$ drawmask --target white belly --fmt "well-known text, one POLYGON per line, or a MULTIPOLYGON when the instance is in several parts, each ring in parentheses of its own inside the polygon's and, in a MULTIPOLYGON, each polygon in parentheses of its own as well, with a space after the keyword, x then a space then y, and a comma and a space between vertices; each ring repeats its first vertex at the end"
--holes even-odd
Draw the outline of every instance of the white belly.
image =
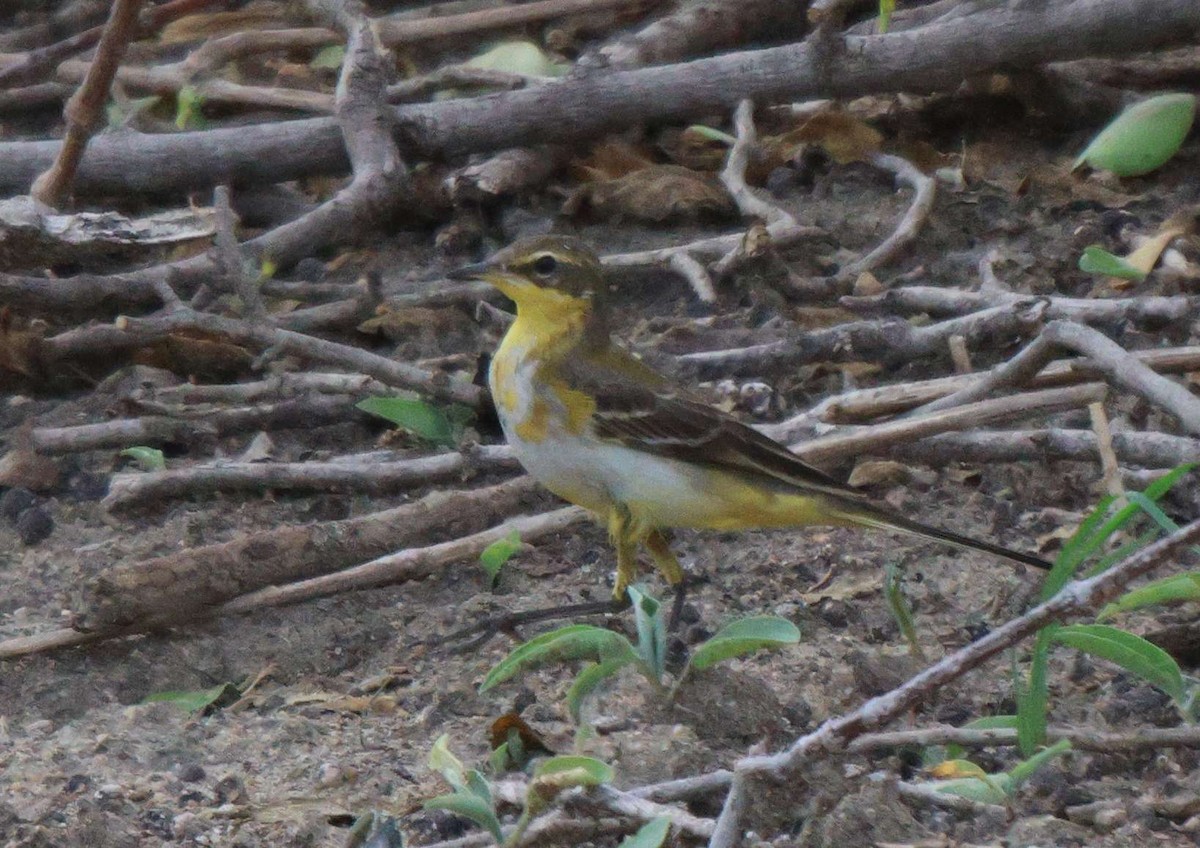
POLYGON ((552 406, 544 436, 535 443, 521 437, 517 425, 532 414, 535 396, 531 378, 534 366, 519 353, 502 365, 507 372, 503 387, 496 385, 498 357, 494 362, 490 376, 499 417, 507 439, 519 461, 534 478, 560 497, 603 515, 619 502, 650 526, 665 527, 696 526, 697 516, 715 507, 699 472, 684 463, 600 440, 588 434, 588 428, 578 435, 566 431, 567 412, 556 399, 543 394, 543 400, 552 406))

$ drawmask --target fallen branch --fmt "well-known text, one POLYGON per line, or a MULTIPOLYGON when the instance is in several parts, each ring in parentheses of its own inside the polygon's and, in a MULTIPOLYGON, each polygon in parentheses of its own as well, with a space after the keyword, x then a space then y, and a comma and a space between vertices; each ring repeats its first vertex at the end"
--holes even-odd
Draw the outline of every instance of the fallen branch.
POLYGON ((413 503, 360 517, 255 533, 225 543, 183 550, 166 556, 109 567, 84 583, 74 625, 79 630, 105 630, 135 626, 144 627, 155 621, 170 622, 205 613, 238 596, 270 586, 325 575, 433 537, 453 537, 475 533, 531 504, 537 488, 529 478, 522 478, 476 490, 435 492, 413 503))
POLYGON ((1184 387, 1157 373, 1110 339, 1093 329, 1073 322, 1055 321, 1046 325, 1040 336, 1010 360, 995 368, 982 379, 959 391, 931 402, 909 414, 914 415, 948 408, 983 397, 1000 388, 1024 384, 1045 367, 1061 348, 1080 353, 1114 385, 1129 390, 1175 416, 1191 433, 1200 433, 1200 401, 1184 387))
POLYGON ((1038 302, 1005 305, 926 326, 915 326, 897 319, 853 322, 800 334, 794 339, 740 348, 699 352, 681 355, 678 359, 682 365, 690 366, 702 380, 722 376, 746 376, 813 362, 830 361, 837 362, 880 359, 887 364, 946 354, 948 337, 960 335, 971 345, 996 344, 1031 335, 1040 327, 1042 309, 1038 302))
MULTIPOLYGON (((787 441, 819 424, 840 423, 858 423, 911 410, 973 385, 987 374, 959 375, 851 391, 827 398, 805 412, 779 423, 760 427, 764 432, 779 441, 787 441)), ((1160 373, 1185 373, 1200 369, 1200 345, 1172 348, 1150 349, 1131 353, 1138 361, 1160 373)), ((1076 384, 1099 377, 1098 371, 1081 360, 1058 360, 1051 363, 1025 384, 1029 389, 1036 389, 1076 384)))
POLYGON ((996 289, 972 292, 959 289, 922 286, 908 286, 869 296, 847 296, 840 298, 839 304, 850 311, 874 314, 887 313, 906 315, 928 314, 940 318, 965 315, 987 308, 1036 299, 1045 300, 1047 320, 1066 319, 1086 324, 1114 324, 1127 321, 1137 326, 1155 328, 1193 320, 1200 298, 1186 295, 1166 296, 1145 295, 1132 298, 1073 298, 1050 295, 1027 295, 996 289))
POLYGON ((900 180, 913 188, 914 195, 909 207, 892 233, 880 244, 860 259, 850 264, 840 271, 837 277, 841 280, 851 280, 890 261, 915 240, 919 232, 931 214, 936 196, 936 179, 926 175, 911 163, 901 157, 889 154, 875 153, 870 156, 870 163, 879 168, 891 171, 900 180))
POLYGON ((919 417, 862 428, 857 432, 817 438, 791 445, 792 451, 808 462, 819 464, 861 454, 885 452, 900 442, 910 442, 933 435, 978 426, 982 424, 1038 413, 1047 414, 1086 406, 1103 399, 1107 389, 1103 384, 1092 383, 1068 388, 1038 391, 984 401, 919 417))
MULTIPOLYGON (((842 39, 836 73, 827 73, 828 47, 809 43, 735 53, 674 65, 585 76, 546 87, 434 104, 413 104, 396 109, 397 126, 406 151, 425 157, 448 157, 538 143, 573 142, 650 120, 677 120, 731 108, 744 98, 767 102, 958 86, 964 76, 1083 57, 1128 54, 1184 41, 1200 22, 1200 11, 1191 0, 1077 0, 1067 3, 1006 6, 962 20, 947 20, 904 32, 842 39), (991 43, 980 45, 978 33, 987 33, 991 43)), ((77 191, 95 193, 157 193, 207 187, 236 175, 238 184, 285 181, 316 174, 345 172, 348 161, 332 119, 316 119, 167 135, 143 135, 135 141, 99 138, 90 146, 76 180, 77 191)), ((0 191, 21 190, 57 153, 59 141, 0 143, 0 191)), ((429 26, 446 26, 436 18, 429 26)))
MULTIPOLYGON (((1073 727, 1051 727, 1046 730, 1047 741, 1053 742, 1063 739, 1070 740, 1073 749, 1111 753, 1166 748, 1200 748, 1200 728, 1193 727, 1161 728, 1147 727, 1125 732, 1109 732, 1073 727)), ((908 746, 955 745, 973 748, 1014 746, 1018 742, 1016 729, 979 729, 943 726, 909 730, 890 731, 866 734, 852 741, 847 747, 849 753, 868 753, 908 746)))
MULTIPOLYGON (((886 449, 885 455, 911 462, 919 462, 941 468, 955 462, 975 463, 1073 461, 1095 462, 1101 458, 1096 435, 1090 430, 1044 429, 1037 430, 959 432, 930 436, 914 442, 893 444, 886 449)), ((1155 432, 1117 432, 1111 434, 1113 448, 1121 465, 1150 469, 1172 468, 1196 460, 1200 455, 1200 440, 1155 432)))
POLYGON ((312 361, 343 367, 354 372, 372 377, 388 385, 415 390, 434 398, 476 406, 482 397, 482 390, 464 380, 453 379, 447 375, 434 373, 354 347, 279 328, 254 325, 238 320, 183 309, 145 318, 122 318, 114 325, 122 332, 131 334, 129 344, 135 344, 183 330, 192 330, 224 336, 238 344, 249 345, 297 356, 312 361))
POLYGON ((35 200, 58 209, 69 195, 76 171, 91 136, 100 125, 112 80, 134 30, 142 0, 114 0, 108 20, 97 45, 96 58, 79 88, 68 101, 64 110, 66 132, 53 164, 33 181, 30 193, 35 200))
POLYGON ((168 503, 171 498, 190 497, 215 492, 244 491, 347 491, 362 494, 384 494, 415 486, 424 486, 447 480, 462 480, 477 472, 516 469, 518 465, 507 446, 481 446, 467 453, 447 453, 412 459, 365 462, 349 457, 327 462, 242 462, 193 466, 156 472, 114 474, 110 479, 109 490, 102 505, 109 510, 127 509, 137 506, 168 503))

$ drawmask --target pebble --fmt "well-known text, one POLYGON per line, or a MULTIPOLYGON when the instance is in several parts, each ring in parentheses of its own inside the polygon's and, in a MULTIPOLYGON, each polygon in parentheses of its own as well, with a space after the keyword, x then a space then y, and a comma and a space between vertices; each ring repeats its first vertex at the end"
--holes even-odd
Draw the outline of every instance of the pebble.
POLYGON ((205 779, 206 773, 203 767, 196 763, 186 763, 179 765, 177 772, 178 779, 182 782, 187 783, 192 783, 201 781, 205 779))
POLYGON ((53 531, 55 526, 54 521, 48 510, 39 504, 26 509, 17 519, 17 531, 22 543, 27 546, 34 546, 49 537, 53 531))
POLYGON ((20 487, 14 487, 6 490, 0 497, 0 517, 15 523, 20 516, 37 502, 37 496, 28 489, 20 487))

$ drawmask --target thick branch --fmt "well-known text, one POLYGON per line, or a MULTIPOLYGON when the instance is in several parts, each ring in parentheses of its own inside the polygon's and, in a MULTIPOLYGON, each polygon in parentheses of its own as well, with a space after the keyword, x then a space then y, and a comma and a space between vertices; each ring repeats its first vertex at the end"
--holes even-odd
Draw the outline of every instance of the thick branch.
MULTIPOLYGON (((1192 0, 1077 0, 1067 3, 1007 5, 992 12, 882 36, 846 37, 836 60, 836 73, 828 73, 828 47, 807 43, 730 54, 676 65, 588 76, 534 89, 470 99, 404 106, 395 111, 406 148, 423 156, 450 156, 538 143, 575 141, 645 121, 682 119, 729 109, 745 97, 764 102, 803 98, 840 97, 904 90, 925 91, 956 86, 967 75, 1083 57, 1128 54, 1187 41, 1200 26, 1200 7, 1192 0)), ((216 182, 278 182, 321 173, 345 172, 348 163, 332 119, 311 120, 161 136, 99 139, 90 146, 76 181, 78 191, 119 193, 163 191, 207 187, 216 182)), ((20 190, 55 157, 60 141, 0 144, 0 191, 20 190)))

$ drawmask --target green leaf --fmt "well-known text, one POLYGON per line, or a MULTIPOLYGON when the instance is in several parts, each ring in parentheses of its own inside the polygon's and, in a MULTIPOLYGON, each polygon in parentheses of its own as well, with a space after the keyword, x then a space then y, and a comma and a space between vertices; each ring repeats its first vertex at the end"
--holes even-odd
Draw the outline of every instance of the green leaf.
POLYGON ((982 772, 972 777, 957 778, 941 781, 932 781, 928 784, 938 792, 968 799, 982 804, 1005 805, 1011 792, 1010 782, 1006 774, 989 775, 982 772))
POLYGON ((617 848, 661 848, 670 830, 670 819, 664 815, 651 820, 645 824, 635 833, 624 838, 617 848))
POLYGON ((456 792, 452 794, 442 795, 423 802, 424 809, 442 809, 463 816, 489 832, 498 844, 504 841, 500 823, 494 811, 489 804, 477 795, 467 792, 456 792))
POLYGON ((488 545, 481 553, 479 558, 482 566, 489 577, 490 584, 494 587, 503 566, 519 550, 522 544, 519 531, 514 529, 507 536, 488 545))
POLYGON ((582 723, 581 712, 584 699, 596 689, 602 682, 618 673, 621 669, 635 660, 631 657, 618 657, 601 662, 588 664, 576 677, 566 695, 566 704, 573 722, 578 726, 582 723))
POLYGON ((1196 110, 1196 98, 1190 94, 1164 94, 1141 102, 1129 107, 1100 132, 1076 160, 1073 169, 1085 163, 1094 168, 1106 170, 1123 177, 1146 174, 1158 168, 1175 155, 1190 130, 1196 110))
POLYGON ((1137 506, 1144 512, 1163 530, 1168 534, 1180 530, 1179 525, 1165 514, 1160 507, 1143 493, 1135 492, 1126 493, 1127 500, 1137 506))
POLYGON ((452 446, 456 443, 457 435, 447 416, 439 409, 419 399, 399 397, 371 397, 361 401, 355 406, 360 410, 383 418, 421 438, 439 445, 452 446))
POLYGON ((549 56, 537 45, 529 41, 520 40, 500 43, 464 63, 468 67, 536 77, 553 76, 558 75, 549 56))
POLYGON ((241 692, 234 684, 226 682, 205 690, 193 691, 165 691, 148 695, 142 702, 143 704, 163 702, 171 703, 192 712, 218 709, 233 703, 241 697, 241 692))
POLYGON ((315 69, 329 69, 336 70, 340 69, 343 63, 345 55, 345 45, 330 45, 320 49, 308 65, 315 69))
POLYGON ((638 658, 633 647, 625 637, 603 628, 582 624, 566 626, 538 636, 515 649, 491 670, 480 687, 481 693, 510 678, 526 668, 554 661, 589 659, 600 662, 620 658, 633 662, 638 658))
POLYGON ((1191 572, 1162 578, 1130 591, 1101 609, 1096 619, 1101 621, 1122 613, 1150 606, 1195 601, 1200 601, 1200 572, 1191 572))
POLYGON ((1078 269, 1086 273, 1139 281, 1147 276, 1146 272, 1130 264, 1126 260, 1107 251, 1096 245, 1092 245, 1085 248, 1078 262, 1078 269))
POLYGON ((1184 698, 1184 684, 1181 670, 1175 660, 1164 650, 1144 639, 1126 631, 1103 624, 1077 624, 1058 628, 1052 638, 1057 642, 1110 661, 1135 674, 1164 691, 1178 702, 1184 698))
POLYGON ((144 471, 150 472, 161 471, 165 469, 165 460, 163 452, 159 449, 145 446, 134 446, 121 451, 120 456, 132 458, 144 471))
POLYGON ((694 134, 706 139, 724 144, 730 146, 736 143, 736 137, 715 128, 704 125, 690 125, 686 131, 694 134))
POLYGON ((444 733, 435 742, 430 751, 427 763, 430 769, 441 774, 448 783, 457 790, 465 788, 467 779, 465 765, 449 750, 449 735, 444 733))
POLYGON ((516 830, 521 833, 532 817, 546 808, 550 802, 562 792, 575 787, 592 786, 610 782, 613 776, 612 768, 595 758, 575 755, 565 755, 548 758, 539 764, 527 789, 524 808, 516 830))
POLYGON ((909 647, 910 654, 919 658, 923 658, 923 652, 918 641, 911 609, 903 590, 901 570, 894 564, 889 564, 885 571, 885 598, 890 611, 909 647))
POLYGON ((746 654, 764 648, 774 648, 797 643, 800 639, 800 631, 792 622, 777 616, 757 616, 734 621, 696 648, 690 660, 690 665, 697 670, 703 670, 726 659, 746 654))
POLYGON ((542 760, 534 771, 534 781, 548 779, 560 787, 559 791, 576 786, 594 786, 610 783, 614 775, 612 767, 595 758, 578 755, 559 755, 542 760))
MULTIPOLYGON (((1112 510, 1116 498, 1108 496, 1101 500, 1096 508, 1081 525, 1060 552, 1043 585, 1040 600, 1045 601, 1052 597, 1070 581, 1081 564, 1097 550, 1117 531, 1139 514, 1143 508, 1134 503, 1127 503, 1122 507, 1112 510)), ((1195 463, 1180 465, 1167 474, 1151 483, 1142 494, 1151 502, 1157 501, 1185 475, 1196 467, 1195 463)))
POLYGON ((877 19, 878 34, 886 34, 890 25, 890 21, 895 9, 895 0, 880 0, 879 5, 879 13, 877 19))
MULTIPOLYGON (((1020 721, 1016 715, 997 715, 995 716, 985 716, 974 720, 963 725, 964 729, 988 730, 993 729, 1017 729, 1020 721)), ((966 754, 965 748, 955 744, 950 744, 945 747, 944 758, 950 760, 963 758, 966 754)))
POLYGON ((628 591, 635 616, 635 621, 638 634, 638 653, 644 663, 650 670, 656 680, 661 681, 665 668, 665 660, 667 644, 665 623, 660 602, 637 587, 629 586, 628 591))
POLYGON ((205 123, 202 116, 202 109, 204 98, 197 88, 191 85, 184 85, 179 90, 176 96, 176 125, 179 130, 194 129, 202 129, 205 123))
POLYGON ((1069 740, 1063 739, 1053 745, 1038 752, 1017 764, 1007 772, 1010 793, 1017 788, 1050 760, 1063 754, 1071 749, 1071 744, 1069 740))
MULTIPOLYGON (((1058 625, 1049 625, 1039 631, 1035 640, 1027 689, 1016 691, 1018 744, 1021 752, 1028 757, 1045 741, 1048 713, 1048 693, 1047 670, 1050 642, 1058 625)), ((1015 679, 1020 680, 1019 673, 1015 679)))

